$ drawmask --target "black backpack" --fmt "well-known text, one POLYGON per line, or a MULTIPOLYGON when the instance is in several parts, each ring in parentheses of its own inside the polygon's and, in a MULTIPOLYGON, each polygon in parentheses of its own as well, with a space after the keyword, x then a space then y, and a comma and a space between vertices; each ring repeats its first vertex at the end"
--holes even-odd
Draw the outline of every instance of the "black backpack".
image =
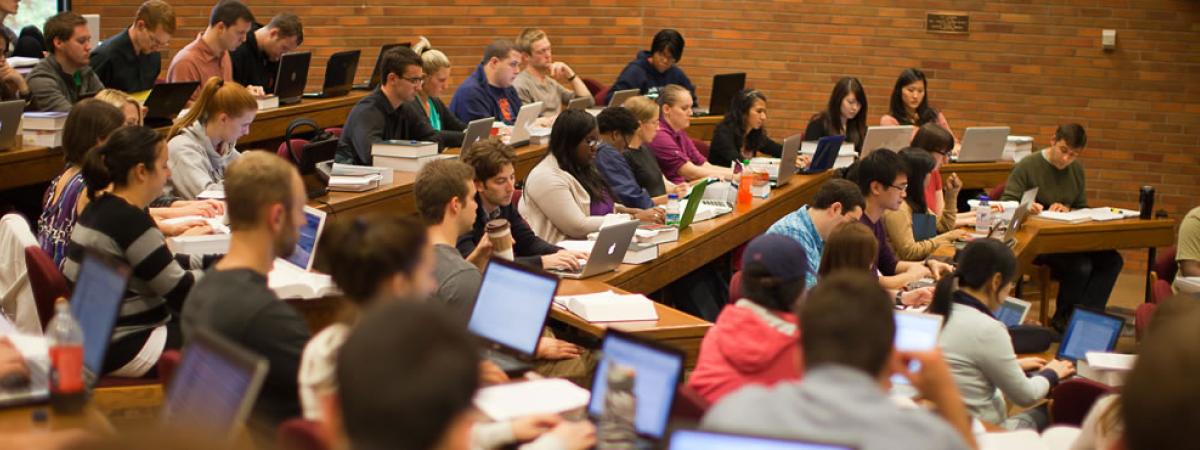
POLYGON ((306 149, 312 146, 322 145, 326 145, 331 141, 336 141, 338 137, 324 129, 320 128, 314 121, 306 118, 299 118, 290 122, 286 128, 283 138, 288 154, 288 160, 298 166, 301 164, 301 154, 298 150, 306 149), (297 135, 296 129, 306 127, 311 129, 312 137, 308 139, 309 143, 305 145, 303 149, 296 149, 292 147, 291 140, 302 138, 297 135))

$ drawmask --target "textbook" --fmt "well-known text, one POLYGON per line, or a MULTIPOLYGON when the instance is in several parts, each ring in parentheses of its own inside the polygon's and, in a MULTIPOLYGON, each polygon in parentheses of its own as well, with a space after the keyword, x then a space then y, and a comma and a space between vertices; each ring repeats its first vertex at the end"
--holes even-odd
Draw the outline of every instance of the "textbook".
POLYGON ((1026 430, 1003 432, 991 432, 976 436, 981 450, 1065 450, 1070 449, 1073 443, 1080 433, 1080 429, 1073 427, 1056 426, 1046 429, 1040 436, 1035 430, 1026 430))
POLYGON ((658 243, 646 243, 632 242, 628 248, 622 262, 625 264, 643 264, 658 258, 658 243))
POLYGON ((196 256, 212 254, 224 254, 228 253, 230 242, 230 234, 211 234, 213 235, 189 236, 177 236, 167 238, 168 247, 172 250, 172 253, 179 253, 196 256))
POLYGON ((271 271, 268 275, 268 287, 281 299, 297 298, 302 299, 314 299, 332 296, 340 295, 340 291, 334 284, 330 275, 314 272, 310 272, 295 266, 283 259, 277 258, 271 271))
POLYGON ((373 156, 384 156, 400 158, 418 158, 432 156, 438 154, 438 147, 436 142, 409 140, 386 140, 372 144, 371 151, 373 156))
POLYGON ((329 191, 350 192, 364 192, 379 187, 379 178, 373 175, 353 176, 340 176, 334 175, 329 178, 327 188, 329 191))
POLYGON ((536 414, 557 414, 580 410, 586 406, 590 398, 589 391, 561 378, 546 378, 527 381, 508 383, 486 387, 478 390, 473 401, 474 405, 487 416, 496 421, 506 421, 514 418, 536 414))
POLYGON ((678 240, 678 229, 677 227, 660 224, 641 224, 635 233, 635 243, 646 244, 656 244, 674 242, 678 240))
POLYGON ((279 98, 274 95, 269 95, 262 97, 257 97, 256 99, 258 106, 258 110, 264 110, 278 108, 279 106, 279 98))
POLYGON ((21 126, 23 130, 46 130, 50 131, 63 130, 68 113, 64 112, 27 112, 23 114, 21 126))
POLYGON ((63 130, 39 130, 25 129, 21 131, 22 141, 22 145, 26 147, 42 147, 53 148, 62 146, 63 142, 63 130))
POLYGON ((646 321, 657 320, 658 316, 653 301, 641 294, 618 294, 611 291, 597 293, 568 296, 558 296, 554 298, 555 303, 589 322, 646 321))
POLYGON ((435 153, 434 155, 411 158, 386 156, 377 154, 373 156, 373 166, 378 167, 389 168, 397 171, 408 172, 417 172, 426 164, 433 161, 443 159, 452 159, 458 156, 450 154, 444 155, 435 153))
POLYGON ((1045 219, 1069 223, 1080 223, 1092 221, 1104 221, 1119 220, 1129 218, 1139 217, 1140 212, 1126 209, 1104 207, 1080 209, 1068 212, 1058 212, 1044 211, 1039 214, 1040 217, 1045 219))

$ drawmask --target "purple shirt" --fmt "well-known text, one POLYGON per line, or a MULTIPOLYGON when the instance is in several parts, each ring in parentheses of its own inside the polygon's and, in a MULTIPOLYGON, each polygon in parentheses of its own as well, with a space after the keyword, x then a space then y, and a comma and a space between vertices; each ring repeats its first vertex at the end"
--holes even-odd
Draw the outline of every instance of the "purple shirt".
POLYGON ((598 197, 593 197, 589 205, 589 215, 594 216, 603 216, 614 212, 614 201, 607 196, 602 194, 598 197))
POLYGON ((886 232, 882 220, 875 222, 870 221, 869 217, 864 213, 861 217, 860 221, 871 229, 878 243, 878 255, 873 269, 876 269, 885 276, 892 276, 896 274, 896 268, 898 261, 886 237, 886 232))
POLYGON ((689 162, 696 165, 703 165, 707 160, 696 148, 691 138, 683 131, 674 131, 664 119, 660 116, 660 126, 655 138, 647 145, 652 149, 665 177, 670 181, 676 184, 687 181, 678 171, 685 164, 689 162))

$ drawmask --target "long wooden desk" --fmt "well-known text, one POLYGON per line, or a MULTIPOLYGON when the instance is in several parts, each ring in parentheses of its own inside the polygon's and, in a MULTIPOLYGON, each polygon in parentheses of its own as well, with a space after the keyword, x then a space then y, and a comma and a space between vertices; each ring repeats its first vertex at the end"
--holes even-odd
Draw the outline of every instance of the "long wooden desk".
POLYGON ((723 119, 723 116, 717 115, 713 116, 691 117, 690 125, 685 131, 689 136, 706 142, 710 142, 714 133, 716 125, 723 119))
POLYGON ((950 163, 943 166, 940 170, 943 175, 943 179, 951 173, 956 173, 962 182, 964 189, 990 189, 1006 182, 1015 163, 1011 161, 1000 161, 985 163, 950 163))

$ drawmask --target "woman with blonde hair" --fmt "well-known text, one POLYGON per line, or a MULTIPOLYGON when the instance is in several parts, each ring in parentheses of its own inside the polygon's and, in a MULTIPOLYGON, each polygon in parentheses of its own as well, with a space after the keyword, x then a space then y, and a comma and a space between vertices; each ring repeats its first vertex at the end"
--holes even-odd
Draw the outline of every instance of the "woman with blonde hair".
POLYGON ((145 107, 137 99, 125 92, 115 89, 104 89, 95 95, 96 99, 109 104, 119 109, 123 113, 125 120, 123 125, 142 125, 145 107))
POLYGON ((433 129, 437 131, 445 145, 450 147, 461 146, 466 124, 457 118, 447 107, 440 97, 449 85, 451 64, 447 56, 439 50, 433 48, 427 38, 423 36, 412 48, 420 57, 425 78, 424 83, 417 89, 416 100, 415 104, 420 107, 433 129))
POLYGON ((184 199, 194 199, 203 191, 220 187, 225 168, 240 154, 234 147, 237 139, 247 134, 258 110, 258 103, 252 94, 243 86, 235 82, 223 80, 219 77, 211 77, 204 84, 199 95, 187 114, 176 122, 168 134, 170 139, 168 143, 170 167, 172 173, 169 184, 170 193, 184 199))

